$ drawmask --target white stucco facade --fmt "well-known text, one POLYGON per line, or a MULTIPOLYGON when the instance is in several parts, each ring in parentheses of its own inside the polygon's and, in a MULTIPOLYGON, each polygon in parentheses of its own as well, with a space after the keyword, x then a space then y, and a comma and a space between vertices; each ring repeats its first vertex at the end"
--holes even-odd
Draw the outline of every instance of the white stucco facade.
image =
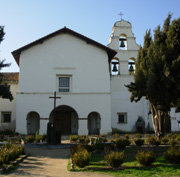
POLYGON ((9 86, 10 84, 10 90, 12 94, 14 99, 11 101, 8 99, 4 99, 0 98, 0 131, 8 131, 6 130, 14 131, 16 126, 16 93, 18 90, 18 81, 2 81, 8 84, 9 86), (4 114, 9 114, 10 116, 10 121, 8 120, 4 120, 4 114))
MULTIPOLYGON (((98 43, 69 29, 65 28, 44 37, 12 52, 13 55, 20 68, 19 77, 19 83, 10 82, 12 92, 14 97, 14 101, 0 99, 1 105, 1 112, 11 112, 12 118, 12 122, 7 124, 7 128, 16 129, 17 132, 24 134, 33 134, 38 131, 41 134, 46 134, 48 122, 53 123, 56 130, 61 129, 66 134, 77 134, 81 135, 96 134, 105 134, 113 132, 133 132, 137 131, 136 126, 136 122, 140 116, 143 120, 145 125, 145 129, 150 131, 153 130, 151 115, 149 112, 149 105, 147 100, 142 99, 138 103, 130 102, 130 93, 125 86, 133 81, 133 72, 135 72, 135 64, 139 48, 137 44, 133 33, 131 24, 127 21, 121 20, 114 24, 109 41, 108 47, 98 43), (68 78, 68 88, 61 88, 60 78, 64 79, 68 78), (53 96, 56 91, 56 96, 61 98, 56 98, 56 105, 54 109, 54 99, 48 98, 53 96)), ((171 131, 179 131, 179 114, 172 107, 171 114, 171 131)), ((1 121, 0 129, 6 125, 1 121)))
POLYGON ((100 115, 100 134, 111 132, 111 105, 110 82, 108 56, 105 51, 78 38, 69 34, 60 34, 55 37, 45 40, 42 44, 36 45, 22 52, 20 56, 20 61, 19 92, 17 93, 16 110, 16 131, 26 134, 27 132, 27 115, 31 112, 35 112, 39 114, 40 122, 39 131, 40 135, 46 133, 47 125, 48 120, 53 109, 53 105, 54 101, 48 97, 52 96, 56 90, 58 96, 62 98, 56 100, 56 107, 61 106, 67 106, 72 108, 78 115, 78 134, 88 134, 88 115, 94 111, 100 115), (70 77, 70 92, 66 93, 58 93, 58 77, 61 76, 70 77))

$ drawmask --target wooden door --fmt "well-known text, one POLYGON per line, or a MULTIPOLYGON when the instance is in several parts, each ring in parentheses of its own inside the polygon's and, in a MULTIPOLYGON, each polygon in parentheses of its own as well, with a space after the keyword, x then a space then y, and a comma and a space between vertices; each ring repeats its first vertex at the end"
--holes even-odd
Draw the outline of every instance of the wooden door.
POLYGON ((56 112, 55 114, 54 121, 55 127, 55 131, 60 131, 62 135, 63 134, 71 134, 71 113, 69 112, 56 112))

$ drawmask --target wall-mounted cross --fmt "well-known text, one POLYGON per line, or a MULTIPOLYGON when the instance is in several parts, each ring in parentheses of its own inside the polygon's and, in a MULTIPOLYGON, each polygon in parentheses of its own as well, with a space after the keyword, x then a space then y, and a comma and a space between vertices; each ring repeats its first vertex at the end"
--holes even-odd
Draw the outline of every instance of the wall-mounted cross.
POLYGON ((120 15, 121 21, 122 19, 122 17, 124 14, 120 12, 118 15, 120 15))
POLYGON ((49 97, 49 98, 53 98, 54 100, 54 110, 56 107, 56 99, 61 99, 61 97, 57 97, 56 94, 56 92, 54 92, 54 96, 53 97, 49 97))

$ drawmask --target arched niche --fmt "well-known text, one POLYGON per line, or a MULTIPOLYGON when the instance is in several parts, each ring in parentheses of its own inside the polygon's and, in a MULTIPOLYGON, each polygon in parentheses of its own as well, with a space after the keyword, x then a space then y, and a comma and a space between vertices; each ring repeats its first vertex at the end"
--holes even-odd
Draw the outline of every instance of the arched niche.
POLYGON ((134 74, 135 70, 135 57, 134 59, 133 57, 129 59, 128 62, 128 68, 129 74, 134 74))
POLYGON ((119 37, 119 50, 127 50, 127 38, 126 34, 121 34, 119 37))
POLYGON ((100 114, 96 112, 91 112, 90 114, 89 112, 88 119, 88 134, 90 135, 95 134, 99 135, 100 133, 100 127, 101 121, 100 114))
POLYGON ((37 131, 39 134, 40 124, 40 117, 38 113, 34 111, 32 111, 28 113, 27 116, 27 134, 35 134, 37 131))
POLYGON ((113 58, 111 61, 111 67, 110 65, 111 75, 119 75, 120 73, 120 63, 118 58, 113 58))

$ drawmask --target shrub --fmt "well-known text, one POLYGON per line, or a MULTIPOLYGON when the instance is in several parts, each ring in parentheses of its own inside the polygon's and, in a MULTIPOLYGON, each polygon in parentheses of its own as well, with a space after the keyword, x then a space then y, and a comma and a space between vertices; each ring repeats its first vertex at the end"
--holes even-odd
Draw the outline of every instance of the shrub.
POLYGON ((161 143, 162 141, 165 145, 166 144, 170 141, 169 140, 168 136, 165 136, 161 138, 161 143))
POLYGON ((139 133, 137 133, 136 136, 136 138, 141 138, 143 136, 139 133))
POLYGON ((70 138, 70 142, 77 142, 77 141, 79 137, 78 135, 71 135, 70 138))
POLYGON ((154 155, 153 151, 142 151, 138 152, 136 156, 136 160, 142 165, 149 166, 155 161, 155 153, 154 155))
POLYGON ((128 140, 130 139, 130 135, 129 134, 125 134, 124 138, 125 136, 125 139, 129 139, 128 140))
POLYGON ((90 140, 87 135, 81 135, 79 139, 79 142, 83 144, 84 145, 89 145, 87 144, 91 141, 90 140))
POLYGON ((114 168, 117 168, 121 166, 121 165, 124 161, 124 152, 116 152, 112 151, 112 152, 105 156, 106 163, 110 166, 114 168))
POLYGON ((40 142, 42 139, 42 142, 44 138, 43 135, 37 135, 35 138, 36 143, 37 142, 40 142))
POLYGON ((149 144, 159 146, 161 143, 162 142, 155 137, 151 137, 151 135, 147 140, 149 144))
POLYGON ((116 147, 120 150, 126 149, 125 148, 127 144, 127 140, 123 138, 119 138, 115 140, 116 147))
POLYGON ((25 138, 26 142, 31 143, 35 140, 35 137, 32 135, 30 135, 25 138))
POLYGON ((178 149, 174 147, 171 147, 171 148, 167 150, 164 154, 164 159, 165 157, 166 161, 172 164, 180 164, 180 148, 178 149))
POLYGON ((75 153, 74 152, 73 159, 73 164, 77 166, 82 168, 83 167, 89 164, 91 155, 90 155, 86 149, 79 151, 75 153))
POLYGON ((144 145, 144 139, 138 138, 134 140, 134 141, 137 146, 141 146, 144 145))
POLYGON ((121 136, 117 133, 116 132, 113 136, 114 139, 116 139, 120 137, 121 136))

